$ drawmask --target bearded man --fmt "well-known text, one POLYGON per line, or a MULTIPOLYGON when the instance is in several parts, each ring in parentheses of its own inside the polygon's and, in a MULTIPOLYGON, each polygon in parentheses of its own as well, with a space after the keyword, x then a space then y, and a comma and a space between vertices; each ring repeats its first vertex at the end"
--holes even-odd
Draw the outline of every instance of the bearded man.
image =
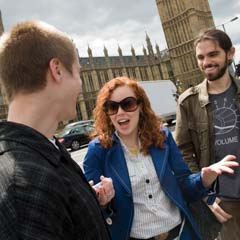
MULTIPOLYGON (((240 100, 240 90, 239 85, 230 74, 228 67, 232 62, 235 51, 230 38, 225 32, 215 29, 209 29, 199 35, 194 43, 197 61, 199 67, 205 77, 203 82, 186 90, 179 98, 177 112, 176 133, 175 138, 185 160, 193 172, 199 171, 200 169, 218 161, 228 154, 236 155, 238 163, 240 154, 240 108, 239 104, 240 100)), ((237 168, 233 175, 227 174, 222 174, 218 179, 214 186, 218 196, 213 205, 209 206, 223 226, 220 234, 222 240, 236 240, 240 239, 240 174, 237 168)), ((211 225, 209 229, 211 232, 211 225)))

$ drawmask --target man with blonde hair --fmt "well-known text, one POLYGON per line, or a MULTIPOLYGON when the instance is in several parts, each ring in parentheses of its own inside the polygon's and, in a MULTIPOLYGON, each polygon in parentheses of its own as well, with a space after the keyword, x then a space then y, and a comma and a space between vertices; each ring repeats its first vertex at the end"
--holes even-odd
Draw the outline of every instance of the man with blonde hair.
POLYGON ((74 119, 76 115, 76 102, 81 90, 80 67, 78 56, 72 41, 64 34, 52 26, 38 21, 26 21, 16 25, 7 33, 3 35, 0 45, 0 77, 7 97, 9 101, 8 121, 0 123, 0 239, 22 239, 26 240, 41 239, 51 240, 56 239, 68 240, 89 239, 109 239, 109 235, 104 223, 99 205, 105 205, 114 195, 111 181, 107 178, 102 177, 102 187, 98 190, 99 198, 86 180, 80 168, 71 158, 68 152, 57 142, 53 136, 57 128, 59 121, 74 119))

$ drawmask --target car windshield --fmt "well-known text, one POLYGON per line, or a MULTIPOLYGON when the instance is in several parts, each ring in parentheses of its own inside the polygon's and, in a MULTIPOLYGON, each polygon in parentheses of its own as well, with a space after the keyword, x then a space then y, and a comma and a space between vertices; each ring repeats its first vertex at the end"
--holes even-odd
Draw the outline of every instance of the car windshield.
POLYGON ((56 134, 54 135, 57 137, 61 137, 69 134, 71 130, 70 128, 68 129, 63 129, 63 130, 56 134))
POLYGON ((87 124, 91 125, 95 122, 92 120, 84 120, 82 121, 74 122, 66 125, 64 128, 65 129, 71 129, 75 126, 84 125, 89 125, 87 124))

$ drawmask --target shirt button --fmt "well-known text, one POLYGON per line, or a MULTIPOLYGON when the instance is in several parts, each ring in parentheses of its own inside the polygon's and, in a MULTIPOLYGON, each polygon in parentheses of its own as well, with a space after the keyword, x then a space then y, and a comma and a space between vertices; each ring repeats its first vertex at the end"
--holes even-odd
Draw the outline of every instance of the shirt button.
POLYGON ((150 193, 148 197, 149 197, 150 200, 152 197, 152 195, 150 193))
POLYGON ((112 220, 109 216, 107 219, 106 217, 106 222, 108 225, 112 225, 112 220))
POLYGON ((149 183, 151 181, 148 179, 146 179, 146 183, 149 183))

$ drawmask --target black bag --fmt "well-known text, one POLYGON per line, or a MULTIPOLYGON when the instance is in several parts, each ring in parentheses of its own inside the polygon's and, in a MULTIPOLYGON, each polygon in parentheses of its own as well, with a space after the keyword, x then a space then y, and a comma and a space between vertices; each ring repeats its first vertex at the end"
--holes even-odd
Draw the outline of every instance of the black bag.
POLYGON ((193 202, 188 205, 191 212, 197 224, 201 234, 204 240, 215 240, 218 235, 218 234, 221 230, 222 225, 217 219, 210 209, 209 208, 203 201, 199 200, 200 201, 193 202))

